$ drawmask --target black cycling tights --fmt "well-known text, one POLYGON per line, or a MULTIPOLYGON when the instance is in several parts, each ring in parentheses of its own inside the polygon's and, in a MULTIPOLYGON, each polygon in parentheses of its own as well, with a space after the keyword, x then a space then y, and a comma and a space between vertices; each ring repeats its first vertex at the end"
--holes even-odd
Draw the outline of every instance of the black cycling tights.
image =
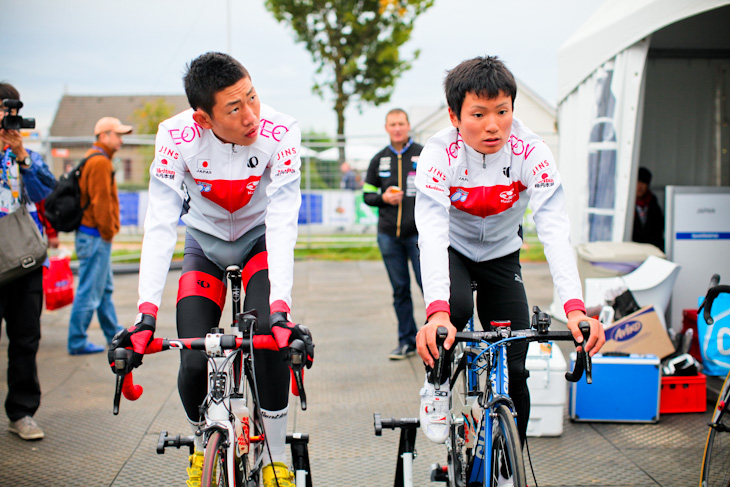
MULTIPOLYGON (((205 256, 198 243, 188 234, 186 241, 182 274, 180 279, 177 306, 177 329, 179 338, 189 338, 203 336, 214 326, 218 326, 226 299, 225 273, 205 256)), ((258 323, 257 334, 270 334, 269 319, 269 282, 266 256, 265 239, 262 235, 241 264, 245 294, 243 310, 257 309, 258 323)), ((256 376, 261 408, 270 411, 278 411, 288 407, 289 367, 280 351, 254 350, 256 376)), ((207 359, 200 351, 182 350, 178 382, 179 393, 188 418, 194 422, 199 421, 199 406, 205 398, 207 389, 207 359)))
MULTIPOLYGON (((486 326, 492 321, 511 321, 512 329, 529 329, 529 310, 521 273, 518 251, 500 258, 483 262, 475 262, 449 247, 449 260, 451 284, 450 297, 451 323, 461 332, 473 314, 473 298, 471 284, 474 280, 477 284, 476 299, 477 311, 480 322, 486 326)), ((530 411, 530 399, 527 383, 528 374, 525 365, 528 343, 521 341, 510 343, 507 349, 509 376, 509 393, 515 405, 517 416, 517 423, 520 439, 524 443, 530 411)), ((448 378, 444 375, 441 384, 448 378)))

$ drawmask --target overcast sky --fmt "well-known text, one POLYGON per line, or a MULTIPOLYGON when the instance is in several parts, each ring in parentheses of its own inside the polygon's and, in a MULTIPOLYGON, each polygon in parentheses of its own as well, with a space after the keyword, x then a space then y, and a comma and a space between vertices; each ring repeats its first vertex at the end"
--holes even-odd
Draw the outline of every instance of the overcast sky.
MULTIPOLYGON (((25 104, 22 114, 37 119, 37 128, 46 134, 62 95, 183 94, 181 77, 185 64, 202 52, 228 50, 227 15, 228 0, 128 0, 124 2, 100 0, 3 0, 3 18, 0 79, 16 85, 25 104)), ((442 83, 446 70, 471 57, 488 54, 501 57, 518 79, 555 106, 557 93, 557 54, 560 47, 591 15, 604 0, 436 0, 434 6, 417 20, 411 40, 400 51, 405 56, 420 48, 421 55, 397 83, 391 102, 378 107, 364 106, 361 114, 353 102, 347 110, 347 135, 382 135, 385 113, 396 105, 410 111, 429 106, 436 108, 444 102, 442 83)), ((329 101, 323 101, 310 91, 316 67, 304 46, 294 43, 292 31, 285 25, 277 23, 264 7, 264 0, 230 0, 230 53, 248 68, 262 101, 297 118, 305 132, 310 129, 335 134, 337 122, 329 101)))

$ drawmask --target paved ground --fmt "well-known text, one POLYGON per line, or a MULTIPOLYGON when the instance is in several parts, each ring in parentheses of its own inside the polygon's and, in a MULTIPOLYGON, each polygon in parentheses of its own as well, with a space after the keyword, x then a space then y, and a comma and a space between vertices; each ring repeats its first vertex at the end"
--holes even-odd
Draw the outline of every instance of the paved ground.
MULTIPOLYGON (((305 374, 310 408, 305 413, 291 408, 290 428, 310 433, 313 480, 315 486, 392 486, 398 439, 397 432, 386 430, 381 438, 373 435, 372 413, 379 410, 384 416, 409 417, 416 414, 423 369, 418 358, 390 363, 386 354, 395 346, 395 321, 386 274, 381 262, 334 262, 304 261, 295 265, 294 317, 312 328, 317 346, 315 366, 305 374)), ((43 396, 36 418, 46 433, 44 441, 24 442, 0 427, 0 486, 141 486, 184 485, 187 452, 174 450, 159 456, 154 451, 160 430, 189 434, 176 389, 177 356, 174 352, 148 356, 135 378, 146 390, 138 402, 123 401, 120 416, 112 416, 113 378, 103 355, 70 357, 65 348, 69 307, 43 315, 43 337, 38 358, 43 396)), ((708 414, 663 415, 659 424, 642 425, 570 423, 566 418, 562 437, 529 439, 529 448, 539 486, 696 486, 708 414)), ((524 275, 530 301, 546 308, 552 299, 552 284, 546 264, 525 264, 524 275)), ((122 274, 115 276, 115 300, 120 321, 129 326, 135 314, 137 274, 122 274)), ((445 460, 444 447, 432 444, 419 433, 416 444, 418 454, 414 466, 416 486, 429 485, 429 465, 445 460)), ((174 305, 179 271, 170 271, 156 335, 174 337, 174 305)), ((0 344, 0 401, 6 396, 6 336, 0 344)), ((96 322, 90 329, 92 340, 99 344, 104 340, 96 322)), ((417 322, 424 321, 422 307, 417 305, 417 322)))

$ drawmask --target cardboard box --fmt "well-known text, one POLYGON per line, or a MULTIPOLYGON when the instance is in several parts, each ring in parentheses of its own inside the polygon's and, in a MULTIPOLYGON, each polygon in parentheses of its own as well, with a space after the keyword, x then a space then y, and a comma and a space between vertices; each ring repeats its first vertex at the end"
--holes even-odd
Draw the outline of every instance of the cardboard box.
MULTIPOLYGON (((659 421, 660 409, 660 361, 656 356, 633 354, 622 356, 611 356, 598 353, 592 358, 593 372, 593 384, 587 384, 584 378, 576 383, 570 383, 569 417, 574 421, 620 422, 655 423, 659 421)), ((576 355, 573 351, 570 356, 571 360, 571 370, 574 365, 576 355)))
POLYGON ((641 309, 612 324, 605 329, 606 341, 600 352, 617 352, 655 355, 661 359, 676 351, 670 339, 663 322, 652 305, 641 309))

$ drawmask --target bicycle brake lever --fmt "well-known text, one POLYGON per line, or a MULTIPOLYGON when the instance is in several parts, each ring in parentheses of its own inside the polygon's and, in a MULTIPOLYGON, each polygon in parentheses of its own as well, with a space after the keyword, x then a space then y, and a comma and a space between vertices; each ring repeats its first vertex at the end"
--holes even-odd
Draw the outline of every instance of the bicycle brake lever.
POLYGON ((434 381, 433 385, 436 391, 440 390, 440 381, 443 374, 443 370, 446 365, 444 358, 445 355, 444 342, 448 335, 448 331, 445 327, 439 326, 436 332, 436 338, 438 349, 439 358, 435 361, 433 373, 434 381))
POLYGON ((113 406, 113 414, 118 415, 123 386, 126 372, 127 363, 131 356, 131 352, 123 348, 117 348, 114 352, 114 361, 113 368, 116 375, 115 392, 113 406))
POLYGON ((299 394, 301 409, 307 410, 306 393, 304 387, 302 372, 305 364, 305 345, 301 340, 297 339, 292 342, 289 347, 290 351, 291 368, 294 376, 296 386, 299 394))
POLYGON ((124 375, 126 374, 120 373, 116 373, 116 378, 115 391, 113 405, 113 414, 118 416, 119 410, 120 402, 122 391, 122 386, 124 382, 124 375))
POLYGON ((590 337, 590 324, 586 321, 582 321, 579 323, 579 327, 583 336, 583 346, 584 368, 587 383, 590 384, 592 383, 592 363, 590 355, 585 349, 585 345, 590 337))

